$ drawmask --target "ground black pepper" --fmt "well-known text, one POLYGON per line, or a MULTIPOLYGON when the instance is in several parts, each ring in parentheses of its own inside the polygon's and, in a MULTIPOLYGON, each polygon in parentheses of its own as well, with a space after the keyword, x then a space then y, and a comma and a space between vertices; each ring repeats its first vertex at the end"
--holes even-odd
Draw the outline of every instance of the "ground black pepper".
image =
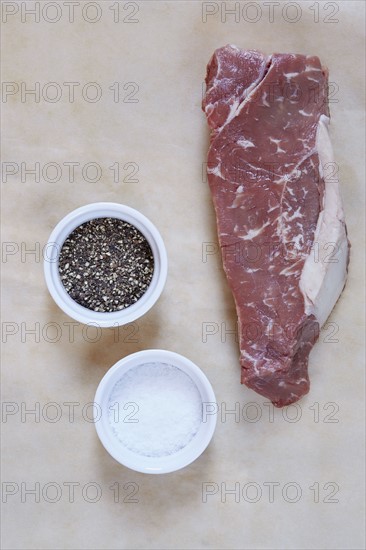
POLYGON ((127 308, 141 298, 148 288, 153 276, 154 264, 153 254, 149 243, 140 231, 134 226, 122 220, 114 218, 96 218, 85 223, 76 228, 67 238, 63 244, 59 258, 59 273, 63 284, 70 297, 79 304, 91 310, 99 312, 111 312, 127 308))

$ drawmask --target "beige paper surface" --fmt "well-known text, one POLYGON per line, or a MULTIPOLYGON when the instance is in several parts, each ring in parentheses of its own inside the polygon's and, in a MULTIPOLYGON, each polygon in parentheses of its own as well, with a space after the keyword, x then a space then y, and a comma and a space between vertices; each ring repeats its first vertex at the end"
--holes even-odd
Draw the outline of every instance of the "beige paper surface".
POLYGON ((3 99, 2 264, 3 282, 2 417, 3 547, 11 549, 127 549, 138 548, 363 549, 364 329, 363 325, 364 115, 364 2, 236 2, 152 2, 39 2, 3 2, 3 99), (310 357, 311 391, 296 407, 274 411, 262 397, 240 385, 234 306, 215 247, 217 240, 214 214, 208 187, 202 176, 208 144, 208 128, 200 106, 206 65, 214 49, 228 43, 270 52, 295 52, 318 55, 329 68, 332 83, 331 130, 352 249, 348 283, 310 357), (170 273, 161 299, 146 316, 127 329, 97 331, 72 322, 51 300, 43 279, 42 250, 54 225, 73 208, 96 201, 117 201, 139 209, 157 225, 166 243, 170 273), (134 351, 159 347, 181 353, 198 364, 211 381, 220 407, 216 432, 209 448, 194 464, 178 472, 159 477, 134 473, 115 462, 101 446, 90 418, 92 400, 101 377, 118 360, 134 351))

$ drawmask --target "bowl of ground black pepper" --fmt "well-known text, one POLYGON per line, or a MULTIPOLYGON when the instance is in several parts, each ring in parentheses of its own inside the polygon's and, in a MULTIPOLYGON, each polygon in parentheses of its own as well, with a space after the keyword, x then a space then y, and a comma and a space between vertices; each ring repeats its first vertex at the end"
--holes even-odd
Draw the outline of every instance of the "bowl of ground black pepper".
POLYGON ((167 275, 167 256, 165 247, 159 232, 152 222, 137 210, 121 204, 113 203, 94 203, 79 208, 70 213, 59 222, 51 234, 45 249, 44 268, 46 283, 52 297, 62 310, 77 321, 102 327, 109 327, 128 324, 145 314, 157 301, 164 287, 167 275))

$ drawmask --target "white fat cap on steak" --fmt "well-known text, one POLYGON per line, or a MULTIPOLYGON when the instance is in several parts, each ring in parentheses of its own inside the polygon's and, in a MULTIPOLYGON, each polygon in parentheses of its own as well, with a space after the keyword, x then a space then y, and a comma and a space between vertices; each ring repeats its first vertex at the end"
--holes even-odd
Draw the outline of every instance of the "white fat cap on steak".
POLYGON ((344 220, 344 215, 338 180, 338 169, 334 161, 333 152, 328 130, 329 118, 322 114, 317 127, 316 146, 318 153, 320 174, 325 180, 325 189, 323 203, 323 209, 320 213, 314 237, 314 245, 304 264, 300 280, 300 289, 304 297, 306 315, 314 314, 320 325, 324 324, 343 290, 347 275, 348 243, 344 220))

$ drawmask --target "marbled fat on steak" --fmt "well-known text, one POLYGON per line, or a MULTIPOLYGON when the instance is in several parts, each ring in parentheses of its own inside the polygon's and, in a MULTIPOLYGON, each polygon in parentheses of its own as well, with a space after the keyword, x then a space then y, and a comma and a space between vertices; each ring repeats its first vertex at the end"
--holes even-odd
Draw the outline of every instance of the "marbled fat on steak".
POLYGON ((329 117, 327 91, 328 73, 317 57, 294 54, 273 54, 268 57, 257 51, 244 51, 231 45, 217 50, 208 64, 206 81, 207 89, 203 104, 211 132, 211 141, 208 156, 208 178, 216 213, 219 239, 225 271, 235 300, 238 317, 242 382, 280 407, 293 403, 309 391, 308 357, 323 325, 343 290, 347 272, 349 248, 340 194, 328 131, 329 117))

